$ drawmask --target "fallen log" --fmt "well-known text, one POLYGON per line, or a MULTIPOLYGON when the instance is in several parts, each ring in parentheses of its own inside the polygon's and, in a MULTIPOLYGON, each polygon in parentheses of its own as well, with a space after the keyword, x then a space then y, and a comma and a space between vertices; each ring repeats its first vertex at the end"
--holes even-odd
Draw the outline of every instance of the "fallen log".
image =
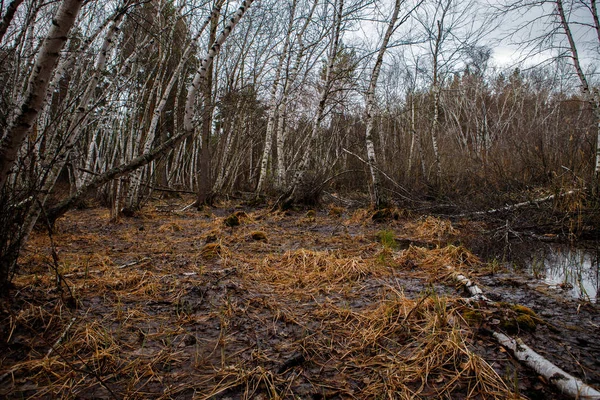
MULTIPOLYGON (((585 400, 600 400, 600 392, 564 371, 536 352, 528 346, 519 338, 515 339, 498 332, 492 331, 492 335, 500 345, 512 351, 516 358, 545 378, 549 382, 556 386, 561 392, 576 399, 585 400)), ((464 286, 471 296, 468 300, 483 301, 489 304, 494 304, 495 302, 487 298, 476 284, 464 275, 459 273, 451 266, 446 266, 450 271, 453 278, 464 286)))
POLYGON ((527 206, 533 205, 537 205, 548 201, 553 200, 557 197, 564 197, 575 194, 581 190, 570 190, 570 191, 556 195, 550 195, 540 198, 506 206, 494 209, 460 214, 458 217, 462 217, 471 216, 481 215, 492 214, 504 211, 510 211, 521 208, 527 206))
POLYGON ((600 399, 600 392, 564 371, 533 350, 519 339, 514 339, 498 332, 493 332, 493 337, 503 346, 511 350, 516 358, 544 377, 558 388, 563 393, 577 399, 600 399))

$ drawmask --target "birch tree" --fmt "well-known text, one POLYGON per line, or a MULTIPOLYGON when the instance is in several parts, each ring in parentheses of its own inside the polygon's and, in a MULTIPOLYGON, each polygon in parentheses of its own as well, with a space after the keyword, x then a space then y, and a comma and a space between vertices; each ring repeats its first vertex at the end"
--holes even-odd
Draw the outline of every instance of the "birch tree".
POLYGON ((284 203, 286 203, 294 200, 307 168, 311 153, 314 151, 315 141, 318 135, 320 129, 321 123, 325 116, 325 111, 330 92, 334 79, 333 71, 340 44, 340 38, 342 22, 344 17, 344 0, 335 0, 334 4, 333 25, 324 75, 317 106, 312 122, 311 128, 307 140, 307 146, 304 150, 298 164, 296 172, 285 196, 284 203))
POLYGON ((267 176, 267 172, 273 141, 273 134, 278 114, 279 107, 281 103, 284 91, 279 94, 280 90, 280 82, 285 60, 289 57, 288 55, 291 39, 296 11, 297 0, 293 0, 290 6, 288 23, 285 35, 284 43, 275 72, 274 80, 272 85, 269 106, 268 122, 265 137, 265 142, 260 164, 260 169, 258 182, 256 190, 257 194, 261 193, 267 176))
POLYGON ((196 98, 200 89, 200 84, 208 72, 208 68, 218 53, 221 47, 253 2, 253 0, 244 0, 217 38, 202 60, 187 91, 183 130, 152 150, 137 157, 127 163, 117 166, 102 174, 95 177, 85 185, 81 187, 71 196, 61 201, 47 211, 48 218, 52 222, 69 210, 79 200, 93 190, 107 183, 116 178, 127 174, 150 163, 176 146, 186 138, 192 136, 195 131, 194 119, 196 98))
MULTIPOLYGON (((584 71, 580 57, 578 46, 573 34, 571 25, 575 23, 571 21, 566 13, 563 0, 556 0, 556 8, 561 28, 567 40, 568 47, 574 68, 580 83, 584 98, 590 103, 595 117, 597 126, 594 177, 594 187, 596 191, 600 182, 600 93, 598 89, 591 87, 588 77, 584 71)), ((594 22, 593 27, 595 31, 597 40, 597 46, 600 46, 600 23, 596 4, 596 0, 590 0, 590 7, 585 7, 589 11, 594 22)))
POLYGON ((55 69, 58 56, 65 43, 83 2, 82 0, 63 0, 54 18, 50 29, 35 63, 20 110, 5 132, 3 132, 0 142, 0 190, 5 186, 8 175, 16 159, 20 147, 32 128, 43 104, 52 73, 55 69))
POLYGON ((24 0, 12 0, 9 4, 4 15, 3 14, 2 19, 0 22, 0 42, 1 42, 8 28, 12 21, 17 10, 23 1, 24 0))
MULTIPOLYGON (((212 187, 211 182, 211 162, 210 141, 212 129, 213 103, 214 105, 213 94, 213 79, 214 71, 213 62, 207 65, 204 77, 202 82, 203 102, 201 132, 201 147, 199 165, 200 169, 196 204, 199 208, 206 203, 212 203, 211 192, 212 187)), ((210 26, 209 47, 215 42, 217 30, 217 19, 215 15, 211 21, 210 26)))
POLYGON ((371 75, 370 81, 365 100, 365 121, 366 129, 365 140, 367 152, 367 157, 373 189, 373 202, 376 207, 384 206, 386 202, 381 191, 381 184, 376 159, 376 154, 372 136, 374 129, 374 116, 376 108, 376 89, 385 53, 394 32, 402 22, 406 21, 410 13, 406 14, 398 25, 398 19, 401 7, 405 2, 402 0, 396 0, 393 7, 392 14, 383 37, 371 75))

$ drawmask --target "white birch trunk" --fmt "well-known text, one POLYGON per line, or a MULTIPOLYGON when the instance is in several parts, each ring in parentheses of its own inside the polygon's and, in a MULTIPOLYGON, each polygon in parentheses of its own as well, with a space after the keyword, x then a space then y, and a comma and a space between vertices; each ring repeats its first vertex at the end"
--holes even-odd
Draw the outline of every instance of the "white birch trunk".
POLYGON ((284 151, 285 137, 285 116, 286 106, 284 102, 279 111, 277 128, 276 133, 277 158, 276 163, 276 184, 278 189, 284 187, 286 183, 285 155, 284 151))
MULTIPOLYGON (((597 90, 592 92, 585 74, 580 63, 577 46, 573 37, 570 26, 565 13, 563 5, 563 0, 556 0, 557 9, 559 16, 561 25, 568 41, 572 60, 584 95, 591 104, 596 121, 597 127, 597 136, 595 156, 595 167, 594 171, 595 179, 595 187, 600 179, 600 96, 597 90)), ((600 23, 598 19, 598 15, 595 0, 591 0, 591 11, 593 15, 594 23, 600 45, 600 23)))
POLYGON ((334 7, 334 25, 323 85, 319 98, 319 101, 308 139, 308 144, 302 155, 296 172, 293 178, 286 201, 292 200, 306 170, 310 156, 313 151, 313 146, 325 114, 324 115, 325 108, 330 92, 332 84, 332 73, 334 66, 336 56, 338 52, 341 26, 343 15, 344 0, 336 0, 334 7))
MULTIPOLYGON (((210 16, 201 27, 196 37, 190 43, 185 50, 175 69, 171 73, 170 78, 162 92, 152 113, 152 118, 146 133, 144 143, 141 149, 142 154, 150 152, 156 138, 156 132, 159 122, 172 90, 180 76, 186 63, 191 55, 195 45, 206 28, 213 16, 217 16, 220 12, 220 4, 222 1, 215 5, 210 16)), ((133 185, 129 194, 129 202, 128 207, 134 209, 138 207, 140 202, 140 194, 141 188, 144 178, 144 172, 148 172, 143 168, 133 172, 132 177, 133 185)), ((161 66, 166 63, 168 52, 164 50, 161 66)), ((176 25, 175 21, 171 28, 170 40, 172 39, 176 25)))
POLYGON ((378 173, 376 163, 376 155, 373 141, 374 119, 374 114, 376 106, 375 92, 384 56, 393 33, 396 28, 400 7, 403 2, 402 0, 396 0, 390 21, 387 28, 380 48, 377 57, 371 76, 369 87, 366 96, 366 106, 365 113, 366 133, 365 138, 368 162, 373 188, 373 201, 375 206, 379 207, 385 203, 382 197, 381 190, 381 184, 378 173))
POLYGON ((286 168, 284 146, 286 137, 285 132, 285 117, 287 109, 287 103, 291 89, 298 77, 301 63, 304 57, 306 50, 304 43, 304 36, 317 7, 319 0, 314 0, 310 10, 306 16, 305 23, 296 35, 297 45, 298 49, 292 69, 289 74, 289 76, 285 81, 278 116, 278 120, 276 132, 277 154, 277 160, 276 179, 278 190, 286 186, 286 168))
POLYGON ((437 20, 437 33, 435 40, 433 59, 433 81, 432 85, 433 107, 433 116, 431 128, 432 149, 434 154, 434 158, 436 171, 436 182, 440 185, 442 172, 438 142, 438 126, 439 112, 440 96, 439 69, 439 55, 443 31, 442 27, 447 8, 445 8, 442 16, 442 20, 437 20))
POLYGON ((0 141, 0 190, 4 187, 10 170, 15 162, 19 149, 32 128, 44 102, 50 79, 60 53, 67 39, 69 32, 75 21, 83 0, 64 0, 60 6, 47 36, 37 57, 28 85, 22 106, 13 123, 10 124, 0 141))
POLYGON ((244 14, 253 2, 253 0, 245 0, 231 19, 212 47, 203 61, 200 68, 197 72, 193 83, 189 87, 186 102, 185 128, 183 132, 172 137, 162 144, 154 149, 135 158, 128 163, 120 165, 100 175, 93 178, 89 183, 84 186, 79 188, 75 194, 62 201, 47 211, 48 217, 51 223, 66 212, 70 208, 81 198, 91 191, 114 179, 118 178, 150 163, 176 146, 188 137, 192 135, 194 131, 193 118, 193 110, 196 96, 199 88, 198 84, 206 72, 206 68, 212 61, 218 52, 220 48, 244 14))
POLYGON ((519 339, 516 340, 498 332, 493 332, 494 338, 503 346, 513 351, 516 358, 523 362, 538 373, 547 379, 553 384, 558 387, 560 391, 576 399, 584 400, 596 400, 600 399, 600 392, 593 388, 559 368, 537 353, 519 339))
POLYGON ((411 106, 411 117, 410 121, 411 127, 410 132, 411 130, 411 143, 409 153, 408 168, 408 172, 407 176, 410 176, 412 169, 414 155, 415 145, 417 138, 417 133, 415 129, 415 112, 414 97, 414 93, 412 93, 410 102, 411 106))
MULTIPOLYGON (((208 66, 212 63, 214 59, 219 52, 221 47, 234 28, 247 10, 250 7, 254 0, 244 0, 234 15, 230 20, 228 24, 217 38, 215 42, 201 63, 199 68, 194 76, 193 80, 188 90, 185 107, 184 125, 184 129, 191 133, 194 129, 193 118, 195 114, 195 101, 203 79, 205 78, 208 70, 208 66)), ((212 19, 212 14, 210 18, 212 19)))
POLYGON ((18 8, 23 1, 24 0, 13 0, 8 6, 0 24, 0 44, 10 24, 11 23, 18 8))
MULTIPOLYGON (((564 371, 533 350, 518 338, 514 339, 499 332, 492 331, 493 337, 503 346, 513 351, 516 358, 527 365, 554 385, 563 393, 577 399, 596 400, 600 400, 600 392, 564 371)), ((473 282, 467 277, 455 271, 454 267, 446 266, 452 276, 464 286, 471 296, 467 301, 481 301, 492 305, 496 304, 485 296, 482 290, 473 282)))
POLYGON ((262 192, 264 183, 267 175, 268 166, 272 148, 274 127, 276 123, 280 104, 282 99, 278 95, 279 84, 284 63, 288 55, 288 50, 290 46, 290 37, 292 33, 297 0, 293 0, 292 2, 284 46, 279 59, 271 92, 271 96, 269 106, 269 110, 267 126, 265 138, 265 144, 260 164, 260 169, 259 178, 256 190, 257 196, 262 192))

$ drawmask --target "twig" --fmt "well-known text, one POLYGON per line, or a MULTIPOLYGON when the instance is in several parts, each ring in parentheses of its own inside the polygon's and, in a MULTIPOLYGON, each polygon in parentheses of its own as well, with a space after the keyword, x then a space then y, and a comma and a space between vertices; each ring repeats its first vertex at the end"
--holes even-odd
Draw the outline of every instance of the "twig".
MULTIPOLYGON (((404 191, 405 193, 410 194, 410 192, 394 180, 382 170, 375 165, 373 165, 374 170, 375 169, 379 172, 395 186, 400 189, 404 191)), ((369 164, 369 163, 358 155, 349 151, 348 149, 342 148, 343 151, 355 157, 365 164, 369 164)), ((411 198, 396 192, 396 194, 409 201, 413 202, 416 200, 411 199, 411 198)))
MULTIPOLYGON (((68 359, 59 351, 42 335, 40 337, 42 341, 43 341, 54 349, 59 358, 61 358, 73 371, 91 375, 93 377, 109 392, 111 398, 116 400, 120 398, 114 393, 114 392, 100 376, 92 370, 79 353, 75 352, 75 356, 82 362, 86 369, 82 369, 78 368, 68 359)), ((32 327, 26 323, 22 323, 23 326, 32 332, 36 332, 36 330, 32 327)), ((5 378, 4 374, 0 379, 0 381, 5 378)))
MULTIPOLYGON (((460 214, 456 217, 461 217, 479 215, 491 214, 500 212, 505 211, 510 211, 527 206, 531 205, 535 205, 555 199, 557 195, 550 195, 544 197, 515 204, 495 209, 460 214)), ((560 197, 565 197, 576 193, 580 191, 579 189, 575 189, 558 195, 560 197)))
POLYGON ((54 348, 61 344, 61 343, 74 323, 77 317, 73 317, 70 322, 64 330, 60 337, 57 340, 51 347, 48 351, 46 355, 46 358, 50 356, 54 350, 54 348))
POLYGON ((58 251, 57 253, 56 247, 53 236, 53 228, 45 209, 41 201, 37 197, 36 199, 37 203, 44 218, 43 219, 46 225, 47 231, 50 242, 52 261, 54 262, 49 266, 53 269, 56 276, 57 284, 57 289, 61 292, 61 298, 63 293, 62 288, 63 284, 67 289, 69 293, 70 297, 76 305, 76 301, 72 291, 70 287, 64 278, 64 276, 60 273, 58 251))
POLYGON ((177 211, 179 212, 183 212, 187 210, 196 204, 196 201, 193 202, 179 210, 177 211))
POLYGON ((123 269, 143 262, 146 261, 150 260, 150 258, 146 257, 145 258, 121 265, 122 266, 117 267, 117 269, 123 269))
POLYGON ((407 314, 403 320, 402 324, 400 325, 404 326, 409 318, 415 311, 426 299, 430 297, 431 293, 428 291, 425 296, 423 296, 407 314))

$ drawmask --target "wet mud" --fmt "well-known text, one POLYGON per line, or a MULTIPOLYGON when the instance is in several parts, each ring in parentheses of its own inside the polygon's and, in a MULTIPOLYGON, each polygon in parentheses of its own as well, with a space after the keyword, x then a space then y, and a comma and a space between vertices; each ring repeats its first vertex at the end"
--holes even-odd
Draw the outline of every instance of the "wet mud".
POLYGON ((471 231, 468 220, 458 224, 431 217, 405 216, 374 222, 370 211, 333 208, 280 212, 244 207, 231 203, 199 211, 172 212, 185 204, 150 204, 138 216, 110 223, 106 209, 75 210, 59 221, 51 242, 46 233, 37 231, 20 260, 21 272, 15 279, 11 300, 2 302, 1 394, 9 398, 212 398, 216 399, 275 398, 332 399, 384 397, 403 398, 503 398, 564 399, 548 381, 519 363, 489 335, 493 329, 520 338, 559 367, 596 387, 600 387, 600 315, 596 304, 569 298, 528 275, 483 262, 459 245, 471 231), (463 289, 448 277, 446 261, 471 277, 497 305, 467 303, 463 289), (508 323, 522 315, 520 306, 533 311, 534 326, 508 323), (53 246, 59 256, 59 265, 54 265, 50 255, 53 246), (240 225, 225 224, 230 215, 236 215, 240 225), (57 284, 56 269, 64 283, 57 284))

